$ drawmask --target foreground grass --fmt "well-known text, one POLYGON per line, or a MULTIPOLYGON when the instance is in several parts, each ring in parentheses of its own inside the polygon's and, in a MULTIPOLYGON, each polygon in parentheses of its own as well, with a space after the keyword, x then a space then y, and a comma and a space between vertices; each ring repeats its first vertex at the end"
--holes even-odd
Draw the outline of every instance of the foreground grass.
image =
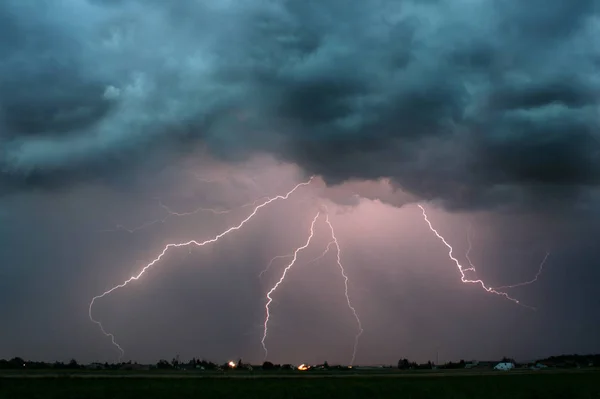
POLYGON ((0 399, 27 399, 31 398, 48 399, 102 398, 121 399, 144 399, 184 397, 188 399, 197 398, 308 398, 312 399, 342 397, 346 399, 397 398, 407 399, 418 398, 457 399, 469 398, 500 399, 550 399, 554 398, 569 399, 600 399, 600 373, 596 372, 581 373, 549 374, 543 373, 466 376, 401 378, 395 377, 358 376, 313 378, 204 378, 200 379, 178 378, 71 378, 67 377, 29 378, 0 378, 0 399))

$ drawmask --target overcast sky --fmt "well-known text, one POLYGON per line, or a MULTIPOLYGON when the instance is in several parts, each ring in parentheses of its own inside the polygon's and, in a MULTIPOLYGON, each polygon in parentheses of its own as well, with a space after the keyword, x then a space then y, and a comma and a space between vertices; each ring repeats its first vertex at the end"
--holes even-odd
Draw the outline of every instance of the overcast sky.
POLYGON ((341 248, 340 258, 348 277, 348 294, 365 330, 358 343, 356 363, 394 363, 403 356, 415 361, 439 360, 515 358, 524 360, 556 354, 600 352, 600 300, 597 294, 600 218, 600 43, 600 2, 596 0, 493 1, 489 0, 368 1, 320 0, 177 1, 105 0, 55 1, 7 0, 0 3, 0 358, 21 357, 46 360, 114 361, 120 353, 88 317, 89 300, 138 273, 170 243, 210 239, 245 220, 266 196, 284 195, 297 184, 315 178, 285 199, 266 204, 241 228, 204 247, 173 248, 140 278, 94 302, 93 315, 125 350, 124 359, 148 362, 177 355, 224 361, 234 357, 261 363, 266 296, 291 258, 279 258, 259 277, 274 256, 289 254, 307 241, 312 220, 321 210, 312 241, 274 294, 266 343, 271 361, 349 363, 358 326, 344 295, 344 279, 337 264, 335 247, 322 259, 312 262, 332 241, 324 214, 328 214, 341 248), (504 291, 535 311, 462 281, 445 245, 429 229, 417 204, 424 206, 433 225, 452 247, 459 263, 468 267, 467 250, 477 270, 466 277, 483 280, 489 288, 532 280, 546 254, 550 253, 536 283, 504 291))

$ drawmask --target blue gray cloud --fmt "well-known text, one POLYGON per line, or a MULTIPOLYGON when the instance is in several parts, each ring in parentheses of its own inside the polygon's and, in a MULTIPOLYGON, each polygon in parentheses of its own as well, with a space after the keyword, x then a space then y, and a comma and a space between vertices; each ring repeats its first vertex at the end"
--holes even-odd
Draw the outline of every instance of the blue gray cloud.
POLYGON ((403 190, 427 199, 439 199, 454 207, 516 203, 545 194, 571 202, 598 185, 600 174, 599 103, 599 4, 597 0, 509 1, 498 3, 487 0, 346 2, 330 1, 175 2, 124 0, 71 2, 58 0, 50 6, 27 0, 3 1, 0 10, 0 186, 3 191, 35 187, 54 187, 84 180, 120 176, 134 164, 157 157, 155 163, 187 151, 193 143, 205 145, 216 156, 235 161, 264 151, 301 166, 306 172, 322 175, 329 183, 386 177, 403 190))

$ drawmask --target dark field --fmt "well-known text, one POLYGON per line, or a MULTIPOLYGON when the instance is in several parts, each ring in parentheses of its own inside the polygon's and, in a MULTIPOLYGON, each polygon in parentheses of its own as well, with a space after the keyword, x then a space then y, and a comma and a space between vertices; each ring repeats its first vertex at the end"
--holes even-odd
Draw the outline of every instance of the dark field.
POLYGON ((51 376, 43 373, 29 374, 15 374, 0 376, 0 398, 20 399, 37 398, 41 399, 108 398, 112 399, 159 398, 308 398, 312 399, 337 397, 369 399, 374 398, 425 398, 448 399, 468 398, 485 399, 547 399, 556 398, 567 399, 600 398, 600 371, 572 372, 541 372, 525 373, 486 373, 482 374, 464 373, 439 373, 427 375, 427 373, 389 373, 385 375, 351 375, 346 373, 329 375, 301 375, 231 374, 219 377, 175 374, 155 374, 151 373, 127 375, 111 374, 78 374, 74 376, 51 376))

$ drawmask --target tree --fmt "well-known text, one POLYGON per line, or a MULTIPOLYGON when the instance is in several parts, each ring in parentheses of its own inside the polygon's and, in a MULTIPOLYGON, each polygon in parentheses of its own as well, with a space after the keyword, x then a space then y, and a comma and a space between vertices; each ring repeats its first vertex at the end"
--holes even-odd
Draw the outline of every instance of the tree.
POLYGON ((237 364, 237 368, 240 369, 244 368, 243 367, 242 359, 240 358, 237 364))
POLYGON ((411 363, 407 360, 409 359, 404 358, 404 359, 399 360, 398 365, 398 369, 400 369, 405 370, 410 368, 411 367, 411 363))
POLYGON ((323 367, 326 369, 330 368, 329 367, 329 365, 327 361, 326 360, 323 364, 323 367))
POLYGON ((160 359, 156 366, 159 369, 168 369, 172 368, 171 364, 167 361, 163 359, 160 359))
POLYGON ((273 370, 274 368, 274 364, 272 362, 266 361, 265 361, 262 366, 262 369, 265 370, 273 370))
POLYGON ((9 364, 11 368, 22 368, 26 364, 25 360, 19 357, 16 357, 9 360, 9 364))

